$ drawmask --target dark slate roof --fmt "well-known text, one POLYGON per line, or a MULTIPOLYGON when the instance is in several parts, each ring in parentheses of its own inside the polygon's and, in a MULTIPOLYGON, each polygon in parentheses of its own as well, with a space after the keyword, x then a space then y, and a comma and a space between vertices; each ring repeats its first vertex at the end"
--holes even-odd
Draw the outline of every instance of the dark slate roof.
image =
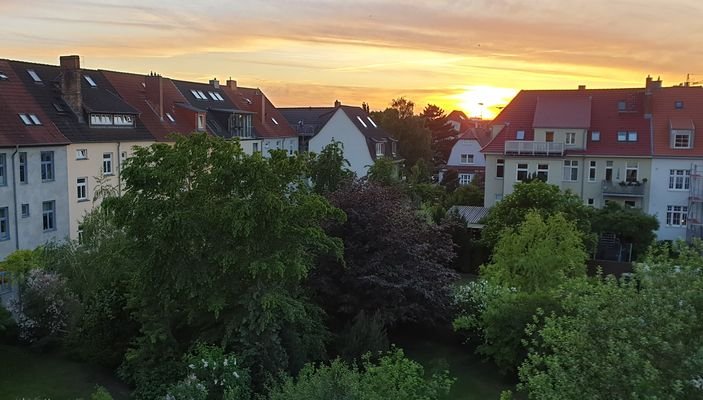
POLYGON ((339 106, 364 136, 368 139, 379 141, 384 141, 393 138, 386 131, 376 125, 376 122, 372 120, 368 114, 360 107, 346 106, 339 106))
MULTIPOLYGON (((16 61, 10 61, 9 63, 25 87, 47 116, 65 137, 73 143, 153 140, 153 137, 137 117, 133 127, 91 127, 88 123, 88 116, 84 113, 83 117, 84 121, 80 122, 78 118, 61 98, 60 78, 61 74, 60 67, 40 64, 16 61), (27 73, 27 69, 33 69, 44 81, 40 84, 35 83, 27 73), (57 110, 55 104, 59 107, 61 111, 57 110)), ((85 79, 80 79, 85 111, 97 111, 103 113, 130 114, 138 114, 135 108, 125 102, 117 93, 100 71, 95 70, 81 69, 83 75, 89 75, 96 84, 96 88, 90 87, 85 79)))
POLYGON ((335 107, 296 107, 294 108, 279 108, 280 112, 290 125, 299 135, 306 136, 315 136, 322 128, 333 114, 335 107))
POLYGON ((36 145, 51 145, 68 144, 68 139, 62 135, 55 125, 51 123, 50 117, 32 96, 7 60, 0 60, 0 71, 8 78, 0 80, 0 147, 36 145), (43 124, 27 126, 19 118, 19 113, 35 114, 43 124))
POLYGON ((471 206, 452 206, 449 211, 450 213, 456 211, 460 216, 464 218, 468 225, 478 225, 489 213, 490 209, 485 207, 471 206))
POLYGON ((239 87, 234 90, 225 89, 226 91, 241 109, 250 111, 257 114, 254 123, 254 127, 258 133, 259 137, 270 138, 298 137, 298 133, 288 124, 284 115, 280 112, 260 89, 239 87))

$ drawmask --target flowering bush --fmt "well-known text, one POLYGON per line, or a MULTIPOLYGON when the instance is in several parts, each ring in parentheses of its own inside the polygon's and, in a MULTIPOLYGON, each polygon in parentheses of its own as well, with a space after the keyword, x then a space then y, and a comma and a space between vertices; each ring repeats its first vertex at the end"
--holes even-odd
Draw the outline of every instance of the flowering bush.
POLYGON ((65 280, 59 274, 39 269, 30 270, 22 287, 20 298, 12 303, 11 308, 16 316, 20 339, 32 343, 38 342, 43 343, 64 335, 77 316, 80 304, 75 295, 67 288, 65 280))
POLYGON ((188 354, 184 359, 187 366, 187 377, 171 387, 164 399, 171 400, 245 400, 251 397, 249 374, 247 369, 242 367, 235 356, 230 354, 225 354, 221 347, 198 344, 192 353, 188 354))

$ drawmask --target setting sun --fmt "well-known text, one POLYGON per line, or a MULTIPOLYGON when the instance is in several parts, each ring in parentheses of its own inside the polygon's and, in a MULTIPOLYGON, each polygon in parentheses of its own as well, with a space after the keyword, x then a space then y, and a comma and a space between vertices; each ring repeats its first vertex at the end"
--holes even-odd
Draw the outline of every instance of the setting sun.
POLYGON ((517 91, 513 89, 487 86, 470 86, 465 88, 463 92, 454 96, 458 107, 468 114, 471 117, 479 117, 485 119, 493 119, 500 111, 515 95, 517 91))

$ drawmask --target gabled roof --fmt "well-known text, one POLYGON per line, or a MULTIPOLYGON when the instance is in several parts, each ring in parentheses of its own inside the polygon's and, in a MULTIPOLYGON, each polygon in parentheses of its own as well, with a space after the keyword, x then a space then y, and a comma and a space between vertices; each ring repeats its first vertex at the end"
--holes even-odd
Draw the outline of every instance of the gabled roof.
POLYGON ((392 136, 376 124, 376 123, 361 107, 347 106, 342 105, 340 108, 349 118, 356 127, 367 139, 384 140, 392 139, 392 136))
POLYGON ((703 87, 694 87, 678 86, 653 89, 653 105, 654 155, 658 156, 703 157, 703 106, 703 87), (670 139, 670 129, 691 129, 695 131, 692 149, 672 149, 670 139), (676 108, 676 102, 681 102, 681 108, 676 108))
POLYGON ((579 95, 556 95, 552 96, 544 96, 538 97, 533 123, 533 127, 538 128, 574 128, 589 129, 591 120, 591 101, 590 97, 579 95))
POLYGON ((332 116, 335 109, 334 107, 292 107, 290 108, 279 108, 279 110, 289 124, 299 135, 310 136, 316 135, 329 119, 332 116))
MULTIPOLYGON (((133 127, 93 127, 86 121, 80 122, 79 117, 72 112, 67 104, 63 101, 61 93, 61 67, 48 65, 16 61, 9 61, 9 63, 30 94, 41 108, 47 117, 70 142, 76 143, 89 142, 130 141, 153 140, 152 136, 137 117, 133 127), (42 84, 37 84, 27 72, 28 68, 33 70, 42 78, 42 84)), ((81 69, 82 76, 88 75, 96 83, 96 87, 91 87, 83 77, 81 77, 81 89, 84 109, 88 112, 127 114, 137 115, 137 110, 117 95, 115 90, 101 72, 96 70, 81 69)))
POLYGON ((594 142, 591 135, 587 135, 587 150, 583 151, 568 150, 566 154, 576 154, 624 156, 650 156, 650 135, 649 122, 644 115, 644 88, 633 89, 589 89, 567 90, 521 90, 493 121, 492 126, 499 128, 499 133, 481 150, 486 153, 503 154, 506 141, 517 140, 517 131, 524 131, 524 141, 534 140, 534 121, 538 102, 547 99, 562 99, 566 97, 575 98, 582 97, 581 104, 586 104, 586 99, 590 98, 590 132, 596 131, 600 132, 600 140, 594 142), (618 131, 638 131, 638 140, 634 142, 617 142, 618 131), (625 102, 626 106, 625 110, 619 110, 619 102, 625 102))
POLYGON ((457 136, 456 140, 474 140, 478 142, 481 147, 485 146, 490 140, 490 132, 488 129, 478 128, 469 128, 457 136))
POLYGON ((50 117, 29 92, 20 78, 7 60, 0 60, 0 72, 8 78, 0 80, 0 147, 5 147, 19 145, 23 146, 30 145, 51 145, 68 144, 68 140, 51 121, 50 117), (19 113, 35 114, 43 125, 25 125, 19 117, 19 113))
POLYGON ((460 127, 459 129, 460 133, 465 131, 473 126, 472 120, 462 111, 458 110, 454 110, 448 114, 446 118, 447 121, 452 121, 458 123, 460 127))
POLYGON ((227 96, 242 110, 258 114, 254 117, 255 121, 255 128, 259 137, 266 138, 276 138, 297 137, 298 135, 291 127, 284 115, 280 112, 260 89, 241 87, 237 87, 235 90, 225 89, 227 96), (263 105, 264 115, 261 116, 263 105))

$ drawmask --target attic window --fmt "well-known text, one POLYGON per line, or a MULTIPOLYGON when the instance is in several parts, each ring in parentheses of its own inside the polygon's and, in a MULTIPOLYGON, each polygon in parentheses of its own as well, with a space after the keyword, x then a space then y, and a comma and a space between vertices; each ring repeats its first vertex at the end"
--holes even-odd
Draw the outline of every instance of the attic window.
POLYGON ((34 82, 38 83, 42 82, 42 80, 39 76, 34 70, 30 69, 26 71, 27 72, 33 80, 34 82))
POLYGON ((516 140, 524 140, 525 138, 525 131, 523 130, 518 130, 516 133, 516 140))
POLYGON ((244 99, 247 103, 251 105, 252 103, 252 101, 248 98, 244 98, 244 99))
POLYGON ((24 124, 27 125, 41 125, 41 122, 35 114, 27 114, 21 113, 23 114, 19 114, 19 116, 24 124))
POLYGON ((618 132, 617 133, 617 141, 620 142, 636 142, 638 138, 638 133, 634 131, 630 131, 628 132, 624 131, 620 131, 618 132))
POLYGON ((203 91, 198 90, 197 92, 200 96, 201 99, 206 100, 207 100, 207 98, 203 91))
POLYGON ((207 100, 207 98, 203 92, 201 91, 191 90, 191 92, 196 99, 201 100, 207 100))
POLYGON ((60 113, 62 113, 66 111, 63 106, 57 103, 53 103, 53 106, 56 111, 60 113))
POLYGON ((90 86, 94 88, 98 86, 96 84, 95 82, 90 76, 86 75, 84 75, 84 79, 87 81, 90 86))
POLYGON ((131 126, 134 124, 134 120, 132 116, 130 115, 115 115, 113 119, 114 123, 114 125, 121 126, 131 126))
POLYGON ((680 100, 676 100, 674 105, 675 107, 675 109, 683 109, 684 107, 684 102, 680 100))
POLYGON ((360 116, 356 116, 356 117, 361 124, 362 124, 364 128, 368 128, 368 127, 364 121, 362 120, 360 116))
POLYGON ((218 93, 214 92, 208 92, 211 98, 216 101, 224 101, 223 97, 218 93))
POLYGON ((272 122, 276 125, 279 125, 278 121, 273 117, 271 117, 272 122))
POLYGON ((2 72, 0 72, 0 80, 7 80, 8 78, 6 74, 2 72))
POLYGON ((372 120, 370 116, 367 116, 367 119, 371 124, 374 128, 378 128, 377 124, 372 120))
POLYGON ((174 118, 170 113, 166 113, 166 116, 169 121, 173 123, 175 123, 175 119, 174 118))
POLYGON ((626 101, 622 100, 620 101, 618 101, 618 111, 626 111, 627 107, 627 105, 626 101))
POLYGON ((600 132, 598 131, 592 131, 591 134, 591 141, 595 142, 600 141, 600 132))

